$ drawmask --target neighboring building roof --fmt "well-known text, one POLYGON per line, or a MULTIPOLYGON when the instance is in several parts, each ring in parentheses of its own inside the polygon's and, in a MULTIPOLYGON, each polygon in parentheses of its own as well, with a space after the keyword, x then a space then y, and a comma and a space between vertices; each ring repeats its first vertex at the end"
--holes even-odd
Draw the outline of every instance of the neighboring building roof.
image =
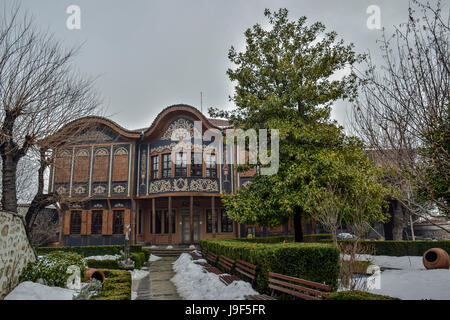
POLYGON ((214 125, 220 127, 229 127, 230 125, 228 120, 222 119, 216 119, 208 118, 209 121, 214 125))

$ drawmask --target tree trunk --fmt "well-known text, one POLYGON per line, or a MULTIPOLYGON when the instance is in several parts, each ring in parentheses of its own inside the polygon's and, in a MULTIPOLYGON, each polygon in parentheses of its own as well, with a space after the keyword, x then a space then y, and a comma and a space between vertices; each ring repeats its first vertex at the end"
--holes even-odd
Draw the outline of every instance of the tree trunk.
POLYGON ((38 188, 37 193, 33 199, 28 210, 25 218, 26 222, 26 227, 30 233, 33 227, 37 217, 39 213, 48 205, 56 203, 59 199, 58 195, 55 193, 44 194, 44 173, 49 163, 45 156, 45 149, 41 148, 40 151, 40 167, 38 171, 38 188))
POLYGON ((301 224, 303 209, 300 207, 295 207, 294 210, 294 224, 295 242, 303 242, 303 237, 302 224, 301 224))
POLYGON ((6 211, 17 212, 17 202, 16 179, 17 161, 15 160, 13 155, 9 153, 5 154, 2 154, 2 198, 1 202, 2 206, 2 209, 6 211))
POLYGON ((405 227, 406 222, 404 218, 404 215, 401 203, 397 200, 393 200, 393 215, 392 219, 393 223, 392 233, 393 237, 393 240, 403 240, 403 231, 405 227))
POLYGON ((406 225, 406 221, 404 212, 400 201, 393 199, 390 200, 388 212, 391 217, 389 221, 383 225, 384 229, 385 236, 385 240, 403 240, 403 231, 406 225))

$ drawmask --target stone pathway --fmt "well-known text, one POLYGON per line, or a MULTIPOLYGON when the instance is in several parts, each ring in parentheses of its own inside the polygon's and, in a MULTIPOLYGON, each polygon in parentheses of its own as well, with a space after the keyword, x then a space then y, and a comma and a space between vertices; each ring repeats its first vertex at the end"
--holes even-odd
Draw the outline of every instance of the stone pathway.
POLYGON ((137 285, 137 296, 136 300, 181 300, 181 298, 178 294, 175 286, 170 280, 174 275, 175 273, 172 268, 172 263, 179 257, 165 257, 161 259, 150 263, 149 275, 139 281, 137 285))

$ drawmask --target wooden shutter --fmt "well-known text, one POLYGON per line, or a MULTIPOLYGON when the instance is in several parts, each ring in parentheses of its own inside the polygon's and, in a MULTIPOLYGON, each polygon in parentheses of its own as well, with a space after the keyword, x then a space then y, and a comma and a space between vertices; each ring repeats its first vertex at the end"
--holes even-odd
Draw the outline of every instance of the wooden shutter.
POLYGON ((103 211, 102 220, 102 235, 107 235, 108 233, 108 219, 109 211, 105 210, 103 211))
POLYGON ((92 218, 92 211, 90 210, 88 211, 87 212, 87 227, 86 234, 89 235, 91 234, 92 218))
POLYGON ((83 210, 81 216, 81 235, 86 235, 87 233, 87 211, 83 210))
POLYGON ((70 222, 71 212, 69 211, 65 211, 64 214, 64 235, 70 235, 70 222))
POLYGON ((108 212, 107 229, 107 233, 105 234, 109 235, 112 235, 113 223, 113 211, 111 210, 109 211, 108 212))

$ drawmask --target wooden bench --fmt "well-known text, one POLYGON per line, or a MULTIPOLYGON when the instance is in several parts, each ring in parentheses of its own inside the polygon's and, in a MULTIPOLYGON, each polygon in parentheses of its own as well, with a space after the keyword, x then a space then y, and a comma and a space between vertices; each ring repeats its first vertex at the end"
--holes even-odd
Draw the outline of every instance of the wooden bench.
MULTIPOLYGON (((330 297, 328 292, 332 289, 327 285, 303 279, 293 277, 271 272, 269 272, 269 288, 272 289, 272 296, 274 295, 274 291, 276 291, 291 295, 298 298, 310 300, 319 300, 330 297)), ((244 297, 248 300, 273 300, 274 298, 270 296, 264 295, 253 295, 244 297)))
MULTIPOLYGON (((235 264, 235 261, 225 256, 221 255, 218 260, 218 264, 230 274, 235 264)), ((224 284, 228 285, 232 283, 233 281, 237 281, 242 280, 236 276, 232 275, 222 275, 221 274, 220 279, 224 284)))
POLYGON ((218 259, 218 255, 217 255, 212 252, 207 252, 206 256, 206 260, 212 264, 216 264, 218 259))
POLYGON ((257 266, 249 263, 242 260, 237 260, 235 266, 235 271, 242 275, 251 280, 251 283, 253 286, 256 280, 256 274, 257 266))

